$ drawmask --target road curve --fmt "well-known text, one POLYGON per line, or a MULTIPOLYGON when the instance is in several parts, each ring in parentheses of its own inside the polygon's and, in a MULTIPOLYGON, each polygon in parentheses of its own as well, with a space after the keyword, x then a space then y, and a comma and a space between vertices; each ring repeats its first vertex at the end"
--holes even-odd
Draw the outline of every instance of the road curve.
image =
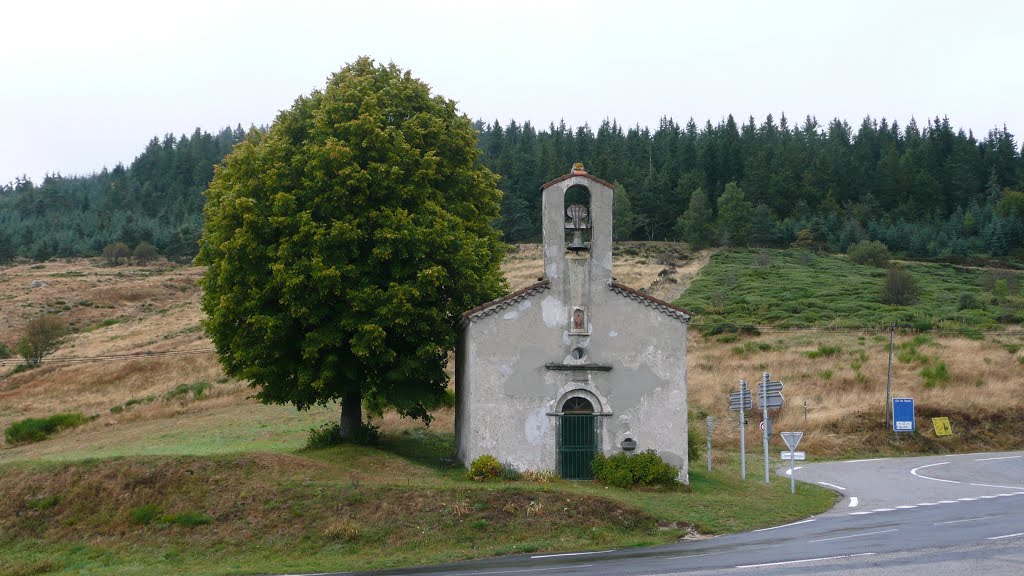
POLYGON ((791 524, 750 532, 650 548, 506 557, 439 566, 418 567, 368 573, 376 575, 421 574, 460 576, 542 576, 548 574, 575 574, 588 576, 701 574, 760 575, 821 574, 868 576, 897 573, 929 573, 953 575, 1019 576, 1024 573, 1024 452, 997 453, 868 460, 806 464, 796 472, 798 480, 827 484, 844 494, 843 500, 828 513, 791 524))

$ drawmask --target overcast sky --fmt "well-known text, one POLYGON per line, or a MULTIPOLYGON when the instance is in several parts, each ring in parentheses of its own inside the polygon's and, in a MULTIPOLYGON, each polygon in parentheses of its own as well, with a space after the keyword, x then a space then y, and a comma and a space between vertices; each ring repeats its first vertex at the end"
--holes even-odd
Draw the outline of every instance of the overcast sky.
POLYGON ((972 129, 977 137, 1004 125, 1020 139, 1024 134, 1023 2, 949 2, 935 1, 683 2, 519 0, 463 2, 446 1, 274 2, 138 2, 24 0, 0 4, 0 184, 25 174, 38 183, 45 173, 88 174, 134 160, 153 136, 218 130, 226 126, 268 124, 298 96, 323 86, 328 76, 361 55, 395 63, 430 84, 435 92, 457 101, 464 114, 489 121, 529 120, 540 128, 562 119, 573 126, 615 118, 620 124, 656 126, 660 116, 716 123, 730 113, 740 120, 784 112, 793 123, 813 114, 822 123, 839 116, 855 126, 867 115, 906 123, 913 114, 922 127, 928 118, 948 116, 955 128, 972 129))

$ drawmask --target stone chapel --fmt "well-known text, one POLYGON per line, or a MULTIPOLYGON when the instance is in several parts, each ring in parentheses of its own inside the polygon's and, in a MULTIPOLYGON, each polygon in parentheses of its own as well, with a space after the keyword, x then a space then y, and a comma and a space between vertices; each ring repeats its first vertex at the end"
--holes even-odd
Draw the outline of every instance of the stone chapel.
POLYGON ((690 316, 685 310, 616 282, 613 276, 612 239, 613 186, 586 172, 581 164, 574 165, 570 173, 542 185, 544 275, 539 282, 468 311, 461 317, 456 355, 456 457, 467 466, 476 458, 487 453, 519 470, 551 471, 567 479, 591 479, 591 462, 596 453, 638 452, 653 449, 667 462, 680 468, 680 481, 688 482, 687 440, 687 326, 690 316))

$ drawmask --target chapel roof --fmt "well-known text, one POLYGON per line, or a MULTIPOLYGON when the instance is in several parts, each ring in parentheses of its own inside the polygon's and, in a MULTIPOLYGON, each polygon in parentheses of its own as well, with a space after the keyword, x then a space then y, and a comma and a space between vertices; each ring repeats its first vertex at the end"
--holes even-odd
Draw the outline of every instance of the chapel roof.
POLYGON ((590 174, 581 169, 577 170, 575 169, 569 173, 556 178, 542 185, 540 190, 544 190, 554 185, 574 177, 581 177, 589 179, 610 189, 614 189, 614 184, 590 174))
POLYGON ((648 294, 613 281, 610 285, 612 291, 645 305, 684 322, 688 322, 692 315, 688 311, 648 294))
POLYGON ((468 321, 473 320, 498 312, 523 300, 533 295, 548 289, 550 286, 550 280, 546 277, 538 282, 481 305, 477 307, 467 311, 462 314, 462 321, 468 321))

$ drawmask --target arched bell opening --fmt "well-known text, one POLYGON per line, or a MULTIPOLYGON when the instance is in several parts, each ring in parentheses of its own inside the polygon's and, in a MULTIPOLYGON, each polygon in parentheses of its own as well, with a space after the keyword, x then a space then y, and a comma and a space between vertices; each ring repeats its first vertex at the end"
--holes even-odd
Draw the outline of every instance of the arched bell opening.
POLYGON ((582 185, 574 185, 567 189, 564 196, 563 208, 565 217, 566 245, 567 250, 574 253, 581 253, 589 251, 591 240, 591 195, 589 189, 582 185))

